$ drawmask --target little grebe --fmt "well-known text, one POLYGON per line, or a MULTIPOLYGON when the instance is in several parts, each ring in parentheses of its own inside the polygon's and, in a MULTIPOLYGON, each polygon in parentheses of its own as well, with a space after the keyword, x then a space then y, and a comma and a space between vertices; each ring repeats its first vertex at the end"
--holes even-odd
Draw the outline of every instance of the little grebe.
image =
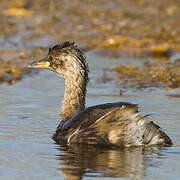
POLYGON ((71 144, 76 143, 97 145, 111 147, 117 146, 118 147, 143 146, 152 145, 171 145, 172 143, 171 139, 162 131, 160 127, 151 121, 149 123, 146 119, 147 116, 141 116, 138 111, 137 105, 135 104, 124 102, 108 103, 85 108, 86 87, 88 82, 88 74, 89 70, 85 55, 74 43, 68 42, 64 42, 49 49, 48 55, 43 59, 32 63, 29 67, 32 68, 47 68, 55 72, 60 76, 64 77, 65 81, 65 91, 61 114, 61 120, 56 132, 53 136, 53 139, 58 143, 66 143, 71 144))

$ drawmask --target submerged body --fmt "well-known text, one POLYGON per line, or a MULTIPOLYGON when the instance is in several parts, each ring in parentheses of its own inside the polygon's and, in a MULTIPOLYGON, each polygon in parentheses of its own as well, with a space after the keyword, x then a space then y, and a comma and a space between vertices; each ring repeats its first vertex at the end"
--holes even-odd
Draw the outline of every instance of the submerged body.
POLYGON ((48 56, 42 60, 32 63, 31 68, 47 68, 57 73, 65 79, 65 92, 62 109, 60 114, 61 116, 61 120, 59 125, 53 138, 57 143, 66 143, 71 144, 75 143, 88 144, 112 147, 112 146, 123 147, 138 146, 157 145, 155 144, 164 145, 171 145, 172 143, 171 139, 155 124, 151 120, 150 122, 146 120, 146 116, 142 117, 138 111, 137 105, 125 102, 111 103, 103 104, 86 108, 85 107, 86 86, 88 82, 88 65, 85 57, 82 51, 73 43, 66 42, 55 46, 49 50, 48 56))
POLYGON ((103 104, 86 108, 85 110, 72 117, 72 118, 63 123, 60 123, 53 137, 55 141, 60 143, 65 142, 70 143, 68 144, 74 143, 89 144, 110 147, 114 146, 118 147, 122 147, 154 145, 160 144, 163 145, 168 145, 172 144, 170 138, 155 124, 152 121, 148 122, 145 118, 147 116, 141 117, 137 109, 137 105, 123 102, 116 103, 111 103, 103 104))

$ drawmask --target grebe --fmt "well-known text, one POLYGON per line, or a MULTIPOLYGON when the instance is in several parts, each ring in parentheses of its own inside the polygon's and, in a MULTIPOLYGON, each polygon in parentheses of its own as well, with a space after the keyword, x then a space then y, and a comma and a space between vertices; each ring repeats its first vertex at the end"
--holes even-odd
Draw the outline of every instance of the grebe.
POLYGON ((160 127, 151 121, 147 121, 145 116, 141 116, 139 112, 136 104, 125 102, 110 103, 102 104, 86 108, 85 107, 86 87, 89 79, 88 74, 89 70, 85 55, 77 46, 74 42, 64 42, 49 49, 48 55, 41 60, 32 63, 29 67, 32 68, 47 68, 57 73, 57 74, 65 79, 65 91, 61 114, 61 120, 53 137, 54 140, 58 143, 62 143, 74 144, 72 143, 88 144, 111 147, 127 147, 136 146, 159 145, 171 145, 172 143, 171 139, 162 131, 160 127))

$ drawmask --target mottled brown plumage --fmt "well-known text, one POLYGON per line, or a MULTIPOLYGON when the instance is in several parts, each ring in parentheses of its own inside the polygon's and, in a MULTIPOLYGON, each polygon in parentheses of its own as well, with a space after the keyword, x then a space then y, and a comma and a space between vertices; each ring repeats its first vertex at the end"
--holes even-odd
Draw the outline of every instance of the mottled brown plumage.
POLYGON ((53 137, 56 142, 60 143, 64 142, 70 144, 74 143, 89 144, 111 147, 126 147, 135 146, 158 145, 156 144, 165 145, 171 145, 172 143, 171 139, 155 124, 146 120, 146 116, 142 117, 138 111, 137 105, 125 102, 111 103, 103 104, 86 108, 85 107, 86 88, 88 81, 88 74, 89 70, 85 55, 74 43, 66 42, 55 46, 51 49, 50 47, 47 57, 37 62, 32 63, 31 68, 47 68, 57 73, 65 79, 65 91, 61 114, 61 121, 53 137))

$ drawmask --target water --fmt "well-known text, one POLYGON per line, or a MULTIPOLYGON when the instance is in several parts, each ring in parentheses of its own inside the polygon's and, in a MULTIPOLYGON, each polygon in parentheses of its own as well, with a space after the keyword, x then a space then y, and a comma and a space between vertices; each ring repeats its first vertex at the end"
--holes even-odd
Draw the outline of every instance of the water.
MULTIPOLYGON (((11 179, 15 180, 24 179, 69 179, 87 179, 85 180, 103 178, 110 180, 116 177, 126 179, 136 178, 143 179, 180 179, 180 127, 180 98, 166 96, 166 92, 158 90, 150 92, 140 92, 129 89, 123 96, 119 96, 119 87, 111 83, 104 84, 96 82, 96 78, 100 76, 102 67, 107 67, 121 63, 130 63, 133 61, 126 59, 113 60, 102 58, 91 52, 87 54, 90 67, 90 82, 88 87, 87 106, 108 102, 128 101, 140 104, 140 108, 143 114, 150 113, 154 114, 151 118, 165 130, 172 139, 174 143, 173 147, 153 148, 133 148, 122 150, 116 150, 98 149, 86 146, 77 146, 69 147, 56 145, 51 137, 57 126, 59 121, 59 113, 64 91, 64 82, 52 72, 45 70, 38 74, 31 77, 26 78, 12 86, 4 84, 0 84, 0 179, 11 179)), ((140 63, 135 60, 134 63, 140 63)))

